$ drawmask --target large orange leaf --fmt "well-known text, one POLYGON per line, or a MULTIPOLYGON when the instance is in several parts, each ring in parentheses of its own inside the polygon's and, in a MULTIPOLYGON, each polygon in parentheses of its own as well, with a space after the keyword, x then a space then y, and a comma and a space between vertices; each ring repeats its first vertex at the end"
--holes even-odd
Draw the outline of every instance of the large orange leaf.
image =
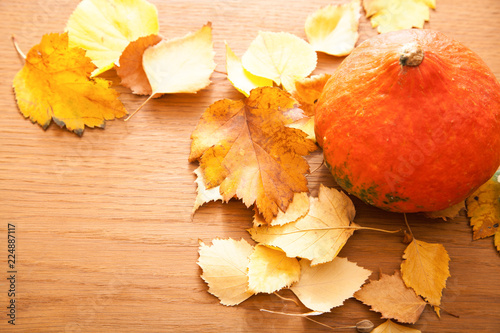
POLYGON ((109 87, 111 82, 101 78, 90 78, 91 73, 96 67, 86 55, 84 49, 73 47, 68 47, 68 34, 49 34, 42 37, 41 43, 33 47, 27 55, 24 67, 17 74, 14 79, 14 88, 19 108, 22 114, 33 122, 41 125, 44 129, 48 127, 52 120, 60 126, 76 133, 82 135, 85 126, 92 127, 104 127, 105 121, 124 116, 127 112, 118 98, 119 93, 109 87))
POLYGON ((252 90, 248 98, 237 101, 226 99, 214 103, 206 110, 192 135, 190 161, 199 160, 207 188, 219 186, 225 202, 236 196, 248 206, 255 204, 268 224, 280 210, 285 212, 295 193, 308 191, 305 173, 309 172, 309 165, 303 157, 316 149, 315 144, 300 130, 286 127, 304 116, 302 110, 296 108, 297 102, 288 93, 277 88, 263 87, 252 90))

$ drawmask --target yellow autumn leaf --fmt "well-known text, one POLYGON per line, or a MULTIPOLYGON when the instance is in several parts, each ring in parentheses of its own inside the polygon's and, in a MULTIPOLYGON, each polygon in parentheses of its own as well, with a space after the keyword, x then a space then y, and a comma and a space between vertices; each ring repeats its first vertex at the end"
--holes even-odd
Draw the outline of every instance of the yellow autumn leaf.
POLYGON ((305 24, 305 30, 308 41, 316 51, 323 52, 331 55, 340 56, 348 55, 354 48, 359 36, 358 30, 359 24, 361 5, 360 0, 352 0, 351 2, 339 5, 329 5, 318 10, 307 17, 305 24))
POLYGON ((248 279, 247 272, 249 261, 249 257, 253 251, 253 247, 243 239, 237 241, 230 238, 228 239, 214 239, 211 246, 206 245, 200 241, 198 266, 199 265, 203 271, 201 278, 208 284, 208 291, 220 299, 221 304, 229 306, 237 305, 250 297, 254 294, 248 290, 248 279))
POLYGON ((301 269, 300 280, 290 288, 304 305, 308 308, 315 311, 327 312, 334 307, 341 306, 345 300, 351 297, 363 284, 371 274, 371 271, 361 267, 354 263, 350 262, 345 258, 336 257, 333 261, 321 265, 311 266, 310 260, 302 259, 300 262, 301 269))
POLYGON ((446 221, 448 219, 452 219, 458 216, 460 211, 465 208, 465 201, 462 201, 462 202, 447 208, 443 210, 431 212, 426 212, 425 215, 430 218, 441 218, 446 221))
POLYGON ((255 227, 248 230, 254 240, 265 245, 280 247, 290 257, 308 258, 313 266, 333 260, 355 230, 356 225, 352 222, 354 218, 355 210, 353 203, 344 193, 325 187, 321 185, 318 198, 310 198, 310 208, 308 214, 294 222, 279 226, 267 226, 255 227))
POLYGON ((85 126, 105 128, 105 121, 124 116, 127 112, 118 98, 119 94, 114 90, 109 88, 112 82, 99 78, 90 78, 90 74, 95 68, 83 49, 68 46, 68 34, 44 34, 40 43, 32 48, 27 55, 24 67, 16 74, 13 84, 19 109, 25 117, 39 124, 45 129, 50 125, 52 119, 58 125, 78 134, 82 136, 85 126))
POLYGON ((248 268, 248 275, 249 291, 256 293, 272 293, 276 291, 289 286, 293 283, 298 281, 300 274, 300 266, 297 259, 287 257, 285 253, 279 249, 275 248, 271 248, 263 245, 257 245, 250 257, 248 268))
MULTIPOLYGON (((276 217, 271 221, 270 226, 278 226, 297 221, 300 218, 304 217, 308 213, 310 204, 309 201, 309 195, 305 192, 301 192, 299 193, 295 193, 293 198, 285 213, 280 209, 276 217)), ((267 224, 264 218, 260 214, 256 213, 254 217, 253 225, 256 227, 259 227, 267 224)))
POLYGON ((194 205, 193 209, 193 213, 201 206, 206 203, 211 201, 224 200, 220 192, 220 187, 218 186, 207 189, 204 177, 200 167, 198 167, 194 172, 197 177, 195 181, 197 185, 197 194, 194 205))
POLYGON ((152 4, 145 0, 83 0, 78 5, 68 20, 66 30, 69 34, 70 47, 77 46, 87 50, 87 55, 98 68, 91 74, 94 76, 112 68, 118 61, 123 51, 129 43, 141 37, 159 33, 159 27, 156 7, 152 4))
POLYGON ((480 187, 466 200, 467 208, 467 213, 470 218, 470 223, 473 228, 473 239, 475 240, 495 235, 494 243, 498 251, 500 251, 500 230, 499 226, 500 222, 500 170, 495 173, 493 177, 480 187))
POLYGON ((243 67, 248 71, 254 75, 270 79, 274 81, 278 86, 282 85, 287 91, 293 91, 295 86, 295 81, 306 77, 315 69, 317 61, 317 55, 312 46, 302 39, 292 34, 284 32, 263 32, 261 31, 245 53, 242 58, 243 67))
POLYGON ((270 79, 254 75, 243 68, 241 60, 230 48, 226 42, 226 65, 227 77, 228 79, 236 89, 248 97, 252 89, 259 87, 269 86, 273 86, 273 81, 270 79))
POLYGON ((143 55, 143 67, 152 89, 152 95, 167 93, 194 93, 206 87, 210 84, 210 77, 216 66, 214 59, 215 52, 213 48, 211 24, 208 23, 195 33, 189 33, 184 37, 167 40, 163 40, 157 44, 146 49, 143 55))
POLYGON ((371 20, 372 27, 377 27, 379 33, 384 33, 397 30, 408 29, 414 27, 419 28, 423 28, 425 21, 429 21, 429 8, 435 8, 436 4, 435 0, 363 0, 363 5, 367 15, 371 20))
POLYGON ((393 322, 390 319, 385 322, 372 330, 371 333, 421 333, 421 331, 416 329, 410 328, 406 326, 400 325, 393 322))
POLYGON ((404 260, 401 265, 401 270, 403 279, 406 285, 414 290, 419 295, 423 297, 432 305, 439 306, 441 301, 442 291, 446 286, 446 279, 450 277, 449 266, 450 257, 442 244, 432 244, 414 239, 407 247, 404 252, 403 258, 404 260))

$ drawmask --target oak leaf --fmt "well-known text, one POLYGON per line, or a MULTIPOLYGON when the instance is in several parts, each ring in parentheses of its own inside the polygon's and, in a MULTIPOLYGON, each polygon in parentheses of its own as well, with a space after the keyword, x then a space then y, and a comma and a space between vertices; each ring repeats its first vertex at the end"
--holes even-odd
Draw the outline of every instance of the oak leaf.
MULTIPOLYGON (((269 225, 274 226, 278 226, 297 221, 300 218, 304 217, 308 213, 310 205, 309 200, 309 196, 305 191, 300 193, 295 193, 293 199, 288 207, 286 212, 279 210, 277 216, 273 219, 269 225)), ((253 224, 256 228, 267 224, 263 217, 257 212, 255 213, 253 224)))
POLYGON ((122 53, 119 59, 119 66, 117 66, 116 71, 121 80, 122 85, 132 90, 133 94, 146 95, 151 95, 152 91, 150 83, 144 70, 142 60, 144 52, 148 47, 158 44, 162 39, 162 37, 155 35, 148 35, 150 36, 141 37, 129 44, 122 53))
POLYGON ((327 312, 334 307, 341 306, 345 300, 351 297, 361 286, 370 275, 371 271, 361 267, 354 263, 350 262, 345 258, 336 257, 333 261, 320 265, 312 266, 309 260, 303 259, 300 261, 301 271, 300 280, 290 288, 305 306, 312 310, 316 311, 327 312))
POLYGON ((159 28, 157 10, 154 5, 145 0, 83 0, 78 5, 68 20, 66 30, 69 34, 70 47, 77 46, 87 50, 87 55, 98 68, 91 74, 97 75, 113 67, 118 61, 123 51, 129 43, 141 37, 159 33, 159 28))
POLYGON ((377 27, 378 33, 384 33, 397 30, 416 28, 423 28, 425 21, 429 21, 429 8, 435 8, 436 4, 436 0, 363 0, 363 5, 366 12, 366 16, 370 18, 372 27, 377 27))
POLYGON ((349 3, 338 5, 330 5, 321 8, 307 17, 305 24, 305 30, 308 41, 316 51, 323 52, 331 55, 340 56, 348 55, 354 48, 359 36, 358 30, 359 24, 361 5, 360 0, 353 0, 349 3))
POLYGON ((106 120, 123 117, 127 112, 118 98, 119 94, 114 90, 110 88, 111 82, 101 78, 90 78, 90 74, 95 68, 83 49, 68 46, 68 34, 48 34, 43 36, 40 43, 32 48, 27 55, 24 67, 16 74, 13 84, 19 109, 25 117, 39 124, 45 129, 49 126, 52 119, 58 125, 78 134, 82 136, 85 126, 104 128, 106 120))
POLYGON ((273 86, 273 81, 270 79, 254 75, 246 70, 243 66, 240 59, 230 48, 226 42, 226 65, 227 77, 228 79, 236 89, 248 97, 251 90, 258 87, 269 86, 273 86))
POLYGON ((249 291, 256 293, 272 293, 281 289, 289 286, 293 283, 298 281, 300 274, 300 266, 297 258, 288 258, 284 252, 276 248, 272 248, 262 245, 257 245, 250 257, 248 268, 248 275, 249 291))
POLYGON ((470 219, 470 223, 473 228, 473 239, 475 240, 495 235, 495 245, 498 251, 500 251, 500 230, 499 226, 500 222, 500 169, 493 177, 480 187, 466 200, 467 206, 467 212, 470 219))
POLYGON ((353 233, 356 226, 353 221, 355 214, 355 209, 351 200, 342 192, 321 185, 318 198, 310 198, 310 206, 308 214, 294 222, 279 226, 269 226, 255 227, 248 230, 254 240, 265 245, 280 247, 290 257, 308 258, 313 266, 333 260, 353 233))
POLYGON ((416 323, 425 307, 426 303, 422 298, 417 295, 413 289, 407 287, 401 277, 400 273, 397 270, 394 275, 381 274, 381 278, 376 281, 371 281, 362 287, 362 289, 355 293, 354 297, 372 308, 371 310, 381 313, 383 318, 396 320, 403 323, 416 323))
POLYGON ((442 244, 432 244, 414 239, 407 247, 404 252, 403 259, 401 266, 402 277, 406 285, 414 290, 419 295, 423 297, 432 305, 439 306, 441 301, 442 291, 445 287, 447 278, 450 277, 449 266, 450 257, 442 244))
POLYGON ((197 263, 203 271, 201 277, 208 285, 208 291, 220 299, 221 304, 231 306, 239 304, 254 294, 248 290, 248 279, 247 272, 249 261, 249 257, 253 251, 253 247, 243 239, 238 241, 231 239, 214 239, 211 246, 207 246, 203 242, 199 241, 199 259, 197 263))
POLYGON ((388 320, 371 331, 371 333, 421 333, 421 331, 416 329, 411 328, 401 325, 397 324, 393 322, 390 319, 388 320))
POLYGON ((253 90, 248 98, 236 101, 227 99, 215 102, 206 110, 192 135, 190 162, 198 159, 208 188, 220 186, 220 192, 226 202, 235 196, 242 200, 247 207, 254 204, 269 224, 280 209, 285 212, 295 193, 308 191, 305 175, 309 170, 309 166, 303 157, 316 149, 315 145, 302 131, 285 126, 303 117, 303 111, 296 108, 297 102, 287 93, 278 88, 262 87, 253 90))
POLYGON ((273 80, 278 86, 282 85, 287 91, 293 91, 295 81, 306 77, 315 69, 317 61, 317 57, 316 53, 309 43, 292 34, 283 32, 263 32, 261 31, 245 53, 242 58, 243 67, 252 74, 273 80))

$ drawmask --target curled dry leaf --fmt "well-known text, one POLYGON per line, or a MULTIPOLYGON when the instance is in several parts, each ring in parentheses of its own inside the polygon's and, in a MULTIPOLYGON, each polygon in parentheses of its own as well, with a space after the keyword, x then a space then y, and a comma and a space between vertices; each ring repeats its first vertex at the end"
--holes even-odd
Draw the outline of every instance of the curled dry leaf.
POLYGON ((242 58, 243 67, 252 74, 273 80, 278 86, 282 85, 287 91, 293 91, 295 86, 295 81, 306 77, 315 69, 317 61, 317 55, 311 45, 293 34, 282 32, 277 33, 273 32, 263 32, 261 31, 245 53, 242 58))
POLYGON ((371 310, 382 313, 382 318, 393 319, 403 323, 416 323, 425 307, 426 303, 423 299, 416 294, 414 290, 407 287, 404 283, 399 272, 397 270, 393 276, 382 274, 380 279, 376 281, 371 281, 354 294, 356 299, 371 307, 371 310))
POLYGON ((44 34, 40 43, 32 48, 28 53, 24 67, 16 74, 13 84, 19 109, 25 117, 39 124, 46 130, 52 120, 60 126, 74 132, 78 135, 82 135, 85 127, 105 127, 105 120, 123 117, 127 112, 118 98, 119 94, 114 90, 110 88, 111 82, 101 78, 90 78, 91 73, 96 67, 86 55, 84 49, 68 46, 68 34, 44 34))
POLYGON ((495 245, 498 251, 500 251, 500 230, 499 226, 500 222, 500 170, 495 173, 493 177, 480 187, 466 200, 467 206, 467 212, 470 219, 470 223, 473 228, 473 238, 474 240, 495 235, 495 245))
POLYGON ((433 244, 413 239, 404 252, 403 258, 404 260, 401 265, 401 270, 403 279, 406 285, 414 290, 418 295, 422 296, 432 305, 439 306, 441 301, 442 291, 446 286, 446 279, 450 277, 449 266, 450 257, 442 244, 433 244))
POLYGON ((228 79, 236 89, 248 97, 252 89, 259 87, 269 86, 273 86, 273 81, 270 79, 254 75, 246 70, 243 66, 240 59, 230 48, 226 42, 226 65, 227 77, 228 79))
POLYGON ((344 193, 325 187, 321 185, 318 198, 310 198, 310 208, 308 214, 294 222, 279 226, 265 226, 254 228, 248 230, 254 240, 263 244, 279 247, 290 257, 299 257, 311 260, 313 266, 333 260, 353 233, 356 225, 352 223, 355 213, 355 209, 353 203, 344 193))
POLYGON ((163 39, 157 35, 150 35, 148 36, 142 37, 130 43, 125 49, 120 57, 119 62, 120 65, 116 68, 117 75, 120 77, 122 85, 132 90, 133 94, 146 95, 151 95, 152 91, 150 83, 144 70, 142 60, 144 51, 149 47, 157 44, 163 39))
MULTIPOLYGON (((295 193, 293 198, 286 212, 279 210, 277 216, 271 221, 270 226, 278 226, 297 221, 300 218, 304 217, 308 213, 310 204, 309 201, 309 196, 305 191, 300 193, 295 193)), ((253 223, 254 227, 259 227, 267 224, 263 217, 257 211, 254 217, 253 223)))
POLYGON ((333 307, 341 306, 345 300, 351 297, 361 286, 370 275, 371 271, 363 268, 349 261, 345 258, 337 258, 330 262, 325 264, 315 266, 311 266, 309 260, 304 259, 300 260, 301 272, 300 280, 290 288, 305 306, 314 311, 328 312, 333 307))
POLYGON ((452 219, 458 216, 461 210, 466 208, 465 207, 465 201, 462 201, 462 202, 447 208, 443 210, 431 212, 426 212, 425 215, 430 218, 442 218, 443 220, 452 219))
POLYGON ((66 27, 69 37, 70 46, 76 46, 87 50, 87 55, 98 68, 91 74, 97 75, 113 67, 118 61, 123 51, 129 43, 141 37, 159 33, 159 27, 156 7, 152 4, 145 0, 83 0, 78 5, 70 17, 66 27))
POLYGON ((363 5, 367 15, 371 20, 372 27, 377 27, 378 33, 384 33, 397 30, 416 28, 423 28, 425 21, 429 21, 429 8, 435 8, 436 4, 435 0, 363 0, 363 5))
POLYGON ((397 324, 393 322, 390 319, 388 320, 371 331, 371 333, 421 333, 421 331, 416 329, 411 328, 401 325, 397 324))
POLYGON ((358 30, 359 24, 361 5, 360 0, 353 0, 349 3, 338 5, 329 5, 320 9, 308 16, 305 23, 305 31, 309 42, 316 51, 323 52, 331 55, 340 56, 348 55, 354 48, 359 36, 358 30))
POLYGON ((296 108, 297 102, 287 93, 278 88, 265 87, 253 89, 248 99, 235 101, 227 99, 216 102, 206 110, 192 135, 190 161, 199 160, 207 188, 220 186, 220 192, 226 202, 235 196, 243 201, 247 207, 255 203, 258 210, 269 224, 277 214, 279 210, 286 211, 295 193, 308 191, 305 175, 309 170, 309 166, 303 157, 316 149, 314 144, 302 131, 285 126, 303 117, 303 111, 296 108))
POLYGON ((202 277, 209 287, 208 291, 220 299, 221 304, 231 306, 239 304, 254 294, 248 290, 248 281, 247 270, 249 262, 249 257, 253 251, 253 247, 243 239, 238 241, 231 239, 214 239, 211 246, 207 246, 203 242, 199 241, 199 259, 197 263, 203 271, 202 277))
POLYGON ((249 291, 256 293, 272 293, 281 289, 289 286, 293 283, 298 281, 300 274, 300 266, 297 258, 288 258, 284 252, 276 248, 272 248, 262 245, 257 245, 251 255, 248 270, 248 275, 249 291))

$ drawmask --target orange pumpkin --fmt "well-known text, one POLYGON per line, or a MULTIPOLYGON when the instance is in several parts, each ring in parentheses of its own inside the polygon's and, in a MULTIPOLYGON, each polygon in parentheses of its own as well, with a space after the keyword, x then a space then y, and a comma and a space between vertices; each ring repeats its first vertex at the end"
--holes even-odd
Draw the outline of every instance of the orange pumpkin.
POLYGON ((500 164, 500 84, 485 63, 470 49, 438 32, 429 30, 405 30, 380 35, 362 43, 345 59, 327 83, 317 105, 315 130, 318 143, 323 147, 325 160, 338 184, 346 190, 368 203, 390 211, 403 212, 418 212, 442 210, 463 200, 494 174, 500 164))

